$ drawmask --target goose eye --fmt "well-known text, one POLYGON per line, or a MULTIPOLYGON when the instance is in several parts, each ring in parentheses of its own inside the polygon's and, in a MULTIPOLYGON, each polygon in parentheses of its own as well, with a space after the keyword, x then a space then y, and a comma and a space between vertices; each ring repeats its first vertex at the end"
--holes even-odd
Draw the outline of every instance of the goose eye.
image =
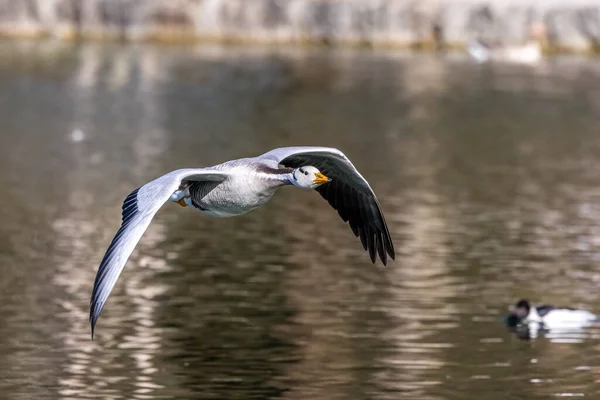
POLYGON ((304 171, 304 175, 308 175, 308 172, 306 171, 304 171))

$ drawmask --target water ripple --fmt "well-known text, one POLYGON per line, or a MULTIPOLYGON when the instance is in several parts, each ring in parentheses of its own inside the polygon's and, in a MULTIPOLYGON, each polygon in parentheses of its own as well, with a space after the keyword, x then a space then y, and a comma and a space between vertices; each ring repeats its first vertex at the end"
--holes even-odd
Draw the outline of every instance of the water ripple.
POLYGON ((343 50, 297 50, 253 48, 184 47, 48 46, 1 44, 0 117, 4 122, 0 143, 1 220, 0 271, 0 389, 12 398, 129 398, 444 399, 508 399, 595 396, 599 327, 579 331, 539 333, 524 340, 503 327, 502 318, 519 297, 600 311, 597 261, 600 257, 598 139, 597 67, 584 61, 558 60, 535 71, 506 66, 485 68, 454 57, 343 50), (92 342, 88 320, 89 295, 98 263, 119 222, 121 201, 132 189, 166 171, 184 166, 207 165, 293 143, 333 145, 344 150, 377 192, 397 248, 397 259, 386 267, 373 265, 350 229, 319 195, 284 187, 267 206, 235 219, 213 219, 170 204, 161 210, 133 254, 105 308, 92 342))

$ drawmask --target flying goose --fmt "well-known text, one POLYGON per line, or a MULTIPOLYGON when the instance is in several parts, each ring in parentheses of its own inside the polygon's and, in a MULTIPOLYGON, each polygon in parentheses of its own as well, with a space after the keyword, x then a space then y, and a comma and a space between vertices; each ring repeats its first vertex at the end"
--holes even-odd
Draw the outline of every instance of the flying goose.
POLYGON ((105 303, 129 257, 159 208, 168 201, 177 203, 183 207, 189 206, 209 215, 220 217, 229 217, 244 214, 267 203, 279 187, 290 185, 305 189, 314 189, 336 209, 343 220, 349 224, 355 236, 359 237, 363 246, 369 253, 371 260, 375 264, 376 252, 383 264, 387 264, 387 256, 395 259, 395 250, 379 202, 368 183, 340 150, 334 148, 307 146, 299 146, 274 149, 257 157, 234 160, 210 167, 181 169, 170 172, 132 191, 125 199, 122 206, 122 224, 109 246, 98 268, 90 301, 90 320, 93 339, 95 326, 105 303))

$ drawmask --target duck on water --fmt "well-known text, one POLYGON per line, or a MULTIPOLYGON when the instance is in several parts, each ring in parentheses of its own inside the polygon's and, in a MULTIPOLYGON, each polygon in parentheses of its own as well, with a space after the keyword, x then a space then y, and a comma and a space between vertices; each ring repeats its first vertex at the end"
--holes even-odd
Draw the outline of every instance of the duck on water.
POLYGON ((590 326, 597 322, 600 322, 600 317, 597 315, 585 310, 563 307, 559 307, 552 305, 543 305, 537 306, 530 304, 528 300, 524 299, 517 302, 507 318, 506 322, 509 327, 514 328, 520 325, 534 325, 549 330, 580 329, 590 326))

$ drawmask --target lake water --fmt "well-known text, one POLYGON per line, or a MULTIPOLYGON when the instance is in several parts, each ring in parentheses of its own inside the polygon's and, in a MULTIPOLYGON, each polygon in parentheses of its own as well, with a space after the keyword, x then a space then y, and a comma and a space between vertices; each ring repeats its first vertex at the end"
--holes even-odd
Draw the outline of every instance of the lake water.
POLYGON ((555 58, 536 66, 472 64, 465 56, 341 50, 87 45, 73 47, 56 43, 0 42, 0 394, 9 399, 420 399, 543 399, 567 396, 594 398, 600 393, 600 328, 524 341, 504 327, 501 319, 519 298, 600 311, 600 68, 598 60, 555 58), (305 144, 334 146, 343 150, 369 181, 380 199, 398 253, 394 263, 372 265, 352 231, 318 194, 282 188, 266 206, 241 217, 219 220, 169 203, 158 213, 127 265, 101 316, 92 342, 88 320, 89 299, 97 267, 120 222, 121 202, 132 189, 172 169, 211 165, 235 158, 258 155, 274 147, 305 144))

